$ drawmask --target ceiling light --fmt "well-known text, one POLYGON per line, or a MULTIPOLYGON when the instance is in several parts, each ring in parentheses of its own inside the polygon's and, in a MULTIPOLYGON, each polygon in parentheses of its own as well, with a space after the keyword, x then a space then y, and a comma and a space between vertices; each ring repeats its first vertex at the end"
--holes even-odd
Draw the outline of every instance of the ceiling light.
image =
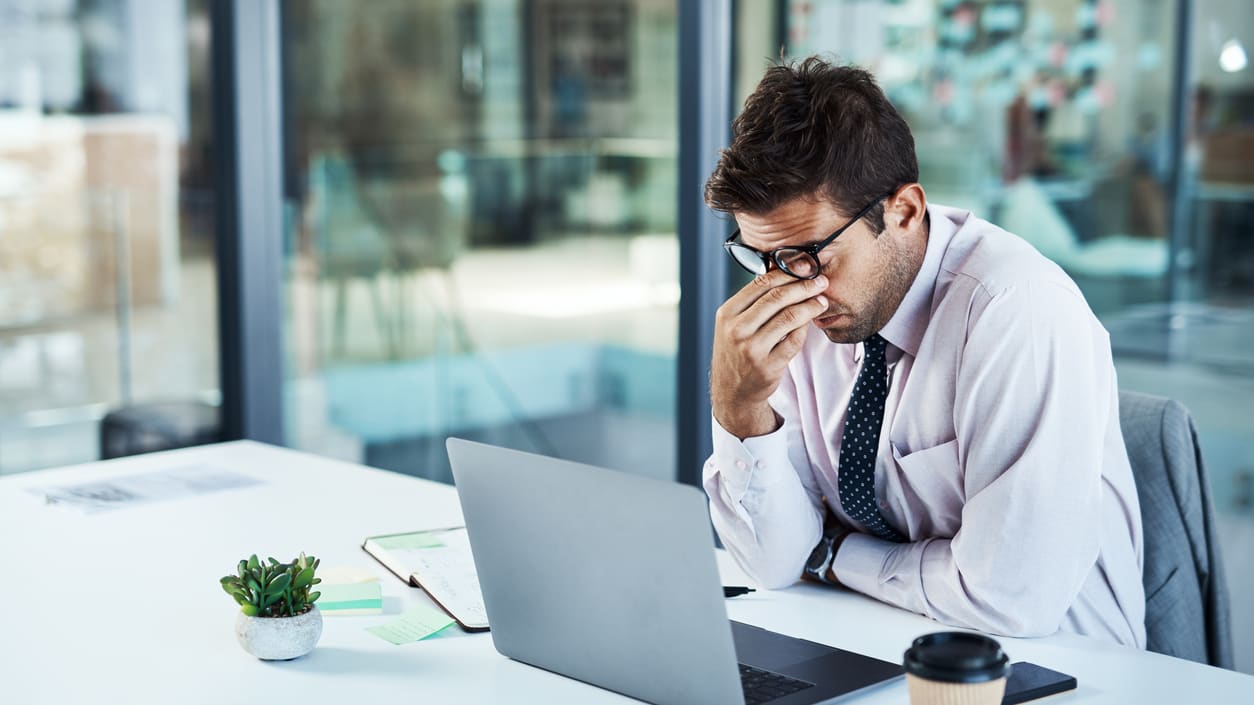
POLYGON ((1241 71, 1247 67, 1247 55, 1241 43, 1235 39, 1231 39, 1223 44, 1219 57, 1219 64, 1222 70, 1229 73, 1235 73, 1241 71))

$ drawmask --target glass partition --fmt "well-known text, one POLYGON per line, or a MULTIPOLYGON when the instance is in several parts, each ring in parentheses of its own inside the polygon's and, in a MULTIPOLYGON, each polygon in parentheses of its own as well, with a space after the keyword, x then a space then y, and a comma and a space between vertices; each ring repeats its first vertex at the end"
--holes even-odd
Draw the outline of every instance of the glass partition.
POLYGON ((205 2, 174 0, 0 0, 0 474, 97 459, 106 440, 101 420, 157 404, 208 410, 200 431, 215 434, 218 388, 216 295, 208 53, 210 26, 205 2))
MULTIPOLYGON (((1254 419, 1247 401, 1254 396, 1254 104, 1254 76, 1246 54, 1254 38, 1254 13, 1237 0, 1086 0, 746 0, 739 4, 737 90, 743 101, 771 58, 824 52, 871 69, 914 131, 923 185, 931 201, 967 208, 1026 239, 1071 274, 1111 335, 1121 388, 1178 399, 1193 413, 1219 519, 1218 524, 1234 596, 1254 585, 1254 573, 1238 557, 1254 551, 1254 419)), ((1233 603, 1238 668, 1254 673, 1254 610, 1233 603)))
POLYGON ((676 226, 677 160, 677 17, 674 3, 658 0, 587 2, 501 0, 351 4, 336 1, 292 0, 284 4, 287 177, 292 216, 288 243, 286 404, 289 442, 303 448, 431 478, 449 480, 443 440, 451 434, 673 479, 678 282, 676 226))
POLYGON ((1178 398, 1197 414, 1217 504, 1225 511, 1249 513, 1254 505, 1254 421, 1223 388, 1254 392, 1254 273, 1246 235, 1254 225, 1251 127, 1254 78, 1244 55, 1254 20, 1241 3, 1207 0, 1191 3, 1192 34, 1178 31, 1181 7, 1175 0, 791 0, 787 2, 745 2, 740 5, 737 88, 742 100, 772 57, 827 53, 870 68, 914 130, 922 183, 931 201, 967 208, 1021 236, 1069 272, 1110 332, 1123 387, 1178 398), (1181 69, 1189 78, 1182 88, 1175 79, 1181 69))

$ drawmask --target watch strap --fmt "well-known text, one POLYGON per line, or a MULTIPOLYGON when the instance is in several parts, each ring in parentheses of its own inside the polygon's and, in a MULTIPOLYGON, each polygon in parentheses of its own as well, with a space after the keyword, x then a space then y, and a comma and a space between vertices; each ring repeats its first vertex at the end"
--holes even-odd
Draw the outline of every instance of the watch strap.
POLYGON ((805 566, 805 573, 810 579, 829 584, 839 584, 830 578, 830 569, 840 545, 849 533, 833 521, 825 529, 823 536, 812 552, 810 557, 805 566))

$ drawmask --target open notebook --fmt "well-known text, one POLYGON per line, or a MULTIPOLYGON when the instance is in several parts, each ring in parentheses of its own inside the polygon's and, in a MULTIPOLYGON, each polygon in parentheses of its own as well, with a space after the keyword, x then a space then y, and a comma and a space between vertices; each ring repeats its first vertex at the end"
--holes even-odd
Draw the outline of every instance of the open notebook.
POLYGON ((407 533, 370 537, 365 540, 363 549, 401 579, 422 589, 466 631, 486 631, 489 627, 468 538, 464 526, 407 533))

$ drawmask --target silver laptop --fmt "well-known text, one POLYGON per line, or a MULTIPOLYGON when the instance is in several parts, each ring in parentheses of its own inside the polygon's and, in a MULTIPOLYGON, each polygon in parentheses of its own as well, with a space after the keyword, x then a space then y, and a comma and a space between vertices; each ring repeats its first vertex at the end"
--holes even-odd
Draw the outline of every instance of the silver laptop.
POLYGON ((717 705, 770 702, 774 705, 796 705, 831 702, 895 678, 903 672, 898 665, 728 620, 724 603, 704 494, 696 488, 451 438, 447 445, 496 650, 510 658, 657 705, 717 705))

